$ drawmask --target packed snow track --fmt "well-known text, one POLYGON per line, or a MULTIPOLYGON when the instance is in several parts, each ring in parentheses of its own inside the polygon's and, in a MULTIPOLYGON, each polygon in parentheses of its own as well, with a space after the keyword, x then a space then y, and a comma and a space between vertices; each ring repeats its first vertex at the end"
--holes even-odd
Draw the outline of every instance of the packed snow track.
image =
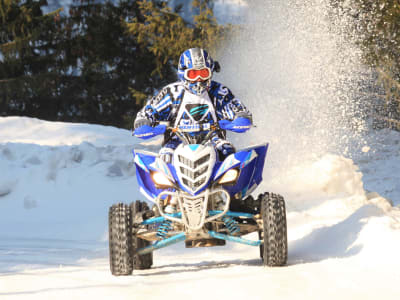
MULTIPOLYGON (((107 215, 109 206, 118 202, 128 202, 144 198, 138 193, 131 152, 133 145, 154 148, 153 144, 139 145, 129 131, 96 125, 61 123, 18 117, 3 117, 0 123, 0 299, 10 300, 19 299, 202 299, 228 299, 398 299, 400 292, 400 208, 400 133, 388 131, 374 133, 368 148, 360 149, 357 159, 328 154, 287 173, 292 175, 270 183, 266 182, 260 189, 276 191, 284 195, 287 202, 289 257, 287 266, 274 268, 263 267, 258 248, 229 243, 224 247, 186 249, 182 243, 154 252, 154 266, 149 270, 135 270, 132 276, 113 277, 109 268, 107 234, 107 215)), ((265 168, 268 173, 268 160, 265 168)))

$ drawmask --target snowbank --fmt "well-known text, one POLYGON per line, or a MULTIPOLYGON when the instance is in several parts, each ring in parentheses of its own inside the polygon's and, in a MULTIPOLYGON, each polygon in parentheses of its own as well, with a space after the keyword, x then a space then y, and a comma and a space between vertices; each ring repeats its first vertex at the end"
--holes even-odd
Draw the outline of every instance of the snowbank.
POLYGON ((19 117, 0 118, 0 200, 0 236, 26 238, 50 238, 80 240, 101 240, 106 230, 107 212, 109 206, 118 201, 131 201, 138 198, 131 151, 136 140, 129 131, 106 126, 42 121, 42 120, 19 117))
MULTIPOLYGON (((369 143, 370 151, 361 152, 356 163, 349 158, 328 154, 284 172, 259 188, 259 192, 266 190, 284 194, 287 204, 289 251, 289 265, 284 268, 262 268, 258 248, 228 243, 227 247, 187 249, 181 244, 155 252, 154 267, 150 270, 136 271, 134 276, 121 278, 112 277, 109 273, 107 243, 107 214, 109 206, 118 201, 128 202, 143 198, 138 192, 132 161, 131 149, 137 141, 125 130, 96 125, 47 122, 33 118, 0 118, 0 274, 7 274, 0 281, 0 299, 80 299, 91 297, 98 299, 142 297, 155 298, 171 296, 177 299, 203 299, 205 285, 222 297, 264 299, 268 297, 274 299, 375 299, 384 292, 385 299, 396 299, 400 291, 397 284, 400 274, 400 263, 397 258, 400 251, 400 209, 394 206, 379 192, 365 192, 364 183, 383 182, 385 177, 398 181, 398 152, 397 134, 383 143, 369 143), (229 289, 219 289, 227 285, 229 289), (386 174, 387 169, 394 171, 386 174)), ((160 141, 150 141, 145 146, 156 150, 160 141)), ((391 195, 398 195, 395 187, 391 195)))
POLYGON ((315 162, 307 162, 303 165, 297 166, 290 171, 287 181, 290 185, 292 193, 293 192, 309 194, 311 192, 320 194, 322 193, 331 195, 342 196, 357 195, 361 196, 365 194, 362 179, 362 174, 352 160, 347 158, 331 154, 327 154, 315 162))
POLYGON ((137 142, 136 138, 132 138, 131 134, 128 130, 118 129, 114 127, 98 125, 73 123, 50 122, 37 119, 24 117, 0 117, 0 139, 1 143, 23 143, 52 146, 65 145, 78 145, 83 142, 87 142, 97 146, 105 146, 110 145, 114 146, 123 145, 131 145, 133 141, 137 142))

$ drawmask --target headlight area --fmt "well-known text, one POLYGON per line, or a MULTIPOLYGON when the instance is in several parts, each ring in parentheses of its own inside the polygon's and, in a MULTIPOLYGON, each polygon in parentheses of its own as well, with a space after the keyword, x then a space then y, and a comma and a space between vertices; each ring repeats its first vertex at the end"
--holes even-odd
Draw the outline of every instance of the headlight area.
POLYGON ((167 177, 164 173, 155 171, 157 172, 151 172, 151 177, 157 189, 161 189, 174 188, 174 185, 167 177))
POLYGON ((235 184, 237 179, 238 179, 240 173, 238 169, 230 169, 219 179, 218 184, 223 185, 235 184))

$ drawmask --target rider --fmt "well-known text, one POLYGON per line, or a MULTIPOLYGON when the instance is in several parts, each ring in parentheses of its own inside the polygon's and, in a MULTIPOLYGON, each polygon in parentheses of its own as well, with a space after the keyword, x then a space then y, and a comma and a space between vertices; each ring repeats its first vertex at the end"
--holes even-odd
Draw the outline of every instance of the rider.
MULTIPOLYGON (((134 124, 134 130, 144 125, 155 126, 158 122, 167 121, 175 127, 183 125, 196 125, 206 123, 214 124, 221 120, 227 120, 231 121, 239 117, 246 118, 252 121, 252 115, 242 103, 232 93, 228 88, 217 82, 211 80, 214 71, 219 72, 219 66, 218 62, 214 62, 210 55, 204 49, 198 48, 192 48, 183 52, 180 57, 178 67, 178 76, 180 81, 170 84, 165 87, 155 96, 148 101, 144 108, 138 112, 134 124)), ((166 162, 171 164, 173 152, 181 142, 173 133, 164 139, 163 146, 159 153, 160 158, 166 162)), ((225 139, 225 135, 222 131, 214 135, 212 139, 212 143, 217 150, 221 158, 235 152, 233 145, 225 139)))

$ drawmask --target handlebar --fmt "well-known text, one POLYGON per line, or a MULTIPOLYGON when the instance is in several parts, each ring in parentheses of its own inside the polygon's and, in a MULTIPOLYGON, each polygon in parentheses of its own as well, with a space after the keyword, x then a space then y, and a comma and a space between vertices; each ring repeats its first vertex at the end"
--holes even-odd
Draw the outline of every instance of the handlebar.
POLYGON ((156 136, 162 134, 164 134, 166 130, 170 130, 171 132, 176 134, 183 142, 190 144, 188 136, 188 133, 202 132, 206 132, 208 133, 204 136, 202 144, 206 143, 210 137, 215 131, 224 130, 229 130, 234 132, 241 133, 247 131, 252 125, 251 120, 243 117, 236 118, 232 121, 226 120, 221 120, 217 123, 210 124, 210 123, 187 125, 181 125, 174 127, 169 126, 169 122, 161 122, 156 126, 153 127, 148 125, 144 125, 134 130, 134 136, 144 139, 148 139, 156 136))
POLYGON ((204 145, 209 139, 213 133, 220 130, 218 123, 214 124, 206 123, 205 124, 187 125, 189 126, 184 125, 180 125, 176 127, 171 127, 169 126, 165 129, 169 130, 177 136, 183 142, 187 144, 191 144, 188 135, 185 134, 189 133, 198 132, 208 131, 206 135, 203 138, 201 144, 204 145), (192 130, 195 129, 197 130, 192 130))
POLYGON ((205 124, 186 125, 178 125, 177 127, 173 127, 167 126, 167 129, 170 130, 175 133, 176 131, 192 133, 195 132, 210 131, 214 131, 220 128, 218 124, 203 123, 205 124))

